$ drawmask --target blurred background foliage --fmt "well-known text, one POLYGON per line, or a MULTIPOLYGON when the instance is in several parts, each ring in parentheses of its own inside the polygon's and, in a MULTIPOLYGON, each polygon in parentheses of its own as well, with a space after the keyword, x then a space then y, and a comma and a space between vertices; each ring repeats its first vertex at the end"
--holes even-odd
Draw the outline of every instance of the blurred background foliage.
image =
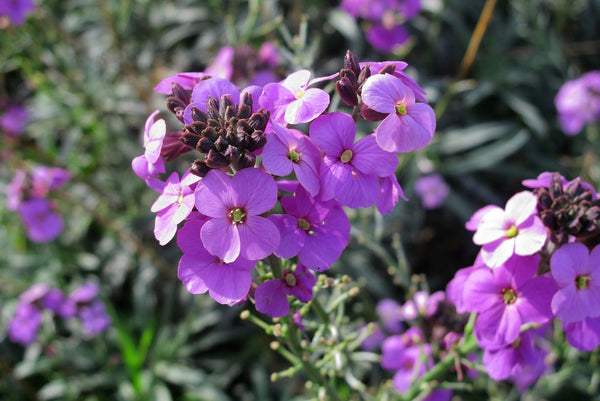
MULTIPOLYGON (((371 209, 352 212, 353 240, 330 274, 348 274, 361 284, 361 295, 349 313, 365 321, 377 320, 372 307, 381 298, 405 299, 409 274, 426 274, 429 280, 412 280, 433 290, 442 289, 457 269, 472 264, 477 250, 463 224, 476 209, 490 203, 501 205, 521 187, 520 181, 551 169, 569 178, 580 176, 598 186, 600 179, 598 132, 592 128, 573 138, 562 134, 552 99, 562 83, 600 66, 600 2, 596 0, 515 0, 498 2, 475 59, 464 74, 459 75, 462 60, 484 2, 453 0, 423 0, 424 11, 410 22, 411 45, 395 54, 385 55, 372 50, 364 39, 364 26, 338 9, 338 1, 312 0, 205 0, 42 0, 23 26, 0 29, 0 109, 11 103, 24 103, 32 114, 24 136, 14 143, 1 139, 0 188, 4 193, 17 168, 35 165, 61 166, 74 173, 74 179, 56 200, 67 227, 58 239, 46 245, 29 242, 17 215, 0 205, 0 306, 0 397, 4 400, 227 400, 258 401, 304 399, 302 376, 270 383, 270 372, 286 369, 286 363, 269 350, 269 336, 239 318, 241 307, 222 307, 206 296, 190 296, 175 277, 180 253, 173 241, 162 249, 153 238, 153 216, 148 209, 157 195, 131 172, 131 158, 141 153, 141 135, 146 117, 155 108, 166 111, 164 97, 151 91, 160 79, 180 71, 203 71, 223 45, 259 47, 266 39, 278 44, 286 71, 310 67, 318 77, 339 71, 346 49, 351 49, 361 61, 403 60, 409 63, 408 72, 427 90, 430 103, 436 109, 438 129, 433 144, 402 159, 398 177, 410 201, 400 203, 392 213, 382 218, 371 209), (18 294, 37 281, 68 291, 89 280, 100 284, 114 324, 107 334, 91 341, 46 321, 41 339, 26 349, 7 340, 6 323, 13 314, 18 294), (450 186, 450 194, 441 209, 427 210, 422 207, 413 185, 420 174, 439 171, 450 186)), ((568 389, 583 391, 588 384, 583 379, 570 382, 568 389)), ((167 167, 183 171, 185 165, 167 167)), ((484 395, 472 392, 473 400, 484 395)), ((379 381, 386 374, 373 374, 379 381)))

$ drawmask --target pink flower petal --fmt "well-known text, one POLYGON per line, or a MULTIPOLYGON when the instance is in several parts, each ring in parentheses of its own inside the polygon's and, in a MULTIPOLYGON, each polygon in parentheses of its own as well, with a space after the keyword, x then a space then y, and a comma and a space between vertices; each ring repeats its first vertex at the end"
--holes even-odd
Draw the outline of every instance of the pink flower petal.
POLYGON ((352 148, 353 156, 350 163, 358 170, 365 174, 371 175, 375 175, 379 177, 385 177, 393 175, 398 165, 398 158, 395 153, 387 152, 383 150, 378 146, 374 135, 368 135, 354 144, 352 148))
POLYGON ((231 207, 239 206, 236 193, 231 190, 231 180, 227 174, 219 170, 212 169, 202 180, 198 182, 195 192, 195 203, 196 207, 201 214, 212 217, 225 217, 231 207))
POLYGON ((271 175, 259 169, 253 168, 248 168, 238 171, 234 176, 231 183, 232 190, 237 196, 237 203, 232 206, 243 207, 250 217, 261 214, 270 210, 275 204, 277 200, 277 186, 275 181, 271 175))
POLYGON ((315 119, 310 126, 310 137, 313 143, 327 155, 334 157, 339 157, 344 151, 352 148, 354 142, 356 126, 351 116, 347 114, 339 112, 333 112, 322 116, 315 119))
POLYGON ((415 102, 413 92, 400 81, 400 79, 389 74, 376 74, 369 77, 363 86, 362 91, 362 99, 365 104, 377 112, 389 114, 395 114, 395 107, 396 103, 400 102, 404 104, 410 104, 415 102))
POLYGON ((551 270, 554 278, 560 286, 568 286, 573 285, 577 275, 581 272, 586 272, 588 266, 589 254, 587 247, 578 243, 568 243, 555 251, 551 258, 551 270))
POLYGON ((277 249, 280 241, 280 235, 279 231, 273 222, 265 218, 257 216, 248 216, 245 222, 237 226, 241 245, 241 255, 245 258, 251 260, 259 260, 266 257, 277 249))
POLYGON ((200 234, 204 247, 212 254, 217 256, 227 263, 230 263, 237 259, 240 254, 240 235, 237 227, 232 224, 227 217, 223 218, 214 218, 206 222, 202 228, 200 234))

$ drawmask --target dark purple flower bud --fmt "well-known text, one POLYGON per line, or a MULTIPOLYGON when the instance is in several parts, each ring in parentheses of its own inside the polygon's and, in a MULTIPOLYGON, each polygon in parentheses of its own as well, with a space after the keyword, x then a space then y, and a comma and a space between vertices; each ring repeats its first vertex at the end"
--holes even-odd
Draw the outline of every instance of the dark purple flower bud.
POLYGON ((191 173, 200 177, 204 177, 211 169, 212 168, 208 167, 205 161, 197 159, 198 160, 195 160, 190 168, 191 173))
POLYGON ((375 122, 383 120, 387 115, 383 113, 378 112, 370 108, 363 103, 361 106, 361 116, 366 120, 375 122))
POLYGON ((360 73, 360 67, 358 61, 354 55, 350 50, 347 50, 346 54, 344 58, 344 69, 345 69, 352 71, 357 77, 360 73))
POLYGON ((218 169, 226 167, 229 165, 229 162, 224 155, 214 150, 210 150, 207 155, 206 160, 206 165, 211 168, 214 169, 218 169))

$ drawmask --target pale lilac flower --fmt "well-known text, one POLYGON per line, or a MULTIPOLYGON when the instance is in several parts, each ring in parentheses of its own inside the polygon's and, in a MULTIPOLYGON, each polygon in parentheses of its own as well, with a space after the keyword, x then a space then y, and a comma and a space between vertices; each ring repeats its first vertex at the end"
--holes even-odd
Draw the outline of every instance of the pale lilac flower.
POLYGON ((563 323, 563 325, 567 340, 570 345, 581 351, 593 351, 600 343, 600 318, 585 318, 585 319, 569 323, 563 323))
POLYGON ((281 197, 281 206, 286 214, 276 214, 268 217, 277 227, 282 236, 278 247, 274 253, 278 256, 284 258, 290 258, 297 255, 300 263, 308 267, 319 271, 327 269, 338 259, 349 241, 350 226, 348 218, 342 208, 334 201, 323 202, 311 197, 302 187, 297 187, 295 196, 281 197))
POLYGON ((154 89, 155 92, 160 93, 166 95, 171 95, 172 91, 172 84, 175 83, 181 86, 183 89, 191 91, 196 84, 209 75, 201 72, 182 72, 168 77, 163 79, 159 83, 154 89))
POLYGON ((257 57, 259 65, 262 65, 266 67, 274 67, 281 63, 281 57, 278 50, 276 45, 272 42, 268 41, 262 44, 258 51, 257 57))
POLYGON ((522 256, 532 255, 539 251, 544 245, 548 234, 544 225, 536 213, 537 197, 529 191, 521 191, 509 199, 504 210, 500 208, 491 208, 483 215, 473 238, 475 244, 483 246, 481 252, 484 263, 491 268, 495 268, 501 265, 514 254, 522 256))
POLYGON ((439 303, 446 299, 443 291, 438 291, 430 295, 424 291, 417 291, 414 295, 412 299, 406 301, 402 307, 401 312, 402 318, 406 320, 412 320, 416 319, 420 316, 427 317, 431 317, 436 313, 439 303))
POLYGON ((68 182, 72 178, 72 174, 65 169, 40 166, 35 168, 32 173, 32 183, 31 196, 38 197, 44 197, 51 191, 57 190, 68 182))
POLYGON ((9 321, 8 330, 9 337, 11 341, 19 343, 25 346, 34 342, 42 322, 42 318, 40 310, 36 307, 27 303, 19 303, 16 310, 15 316, 9 321))
MULTIPOLYGON (((522 184, 526 187, 533 189, 544 188, 550 187, 552 180, 552 176, 556 173, 548 172, 540 173, 536 179, 527 179, 522 181, 522 184)), ((561 175, 560 178, 561 184, 564 186, 568 184, 566 178, 561 175)))
MULTIPOLYGON (((232 103, 237 104, 241 103, 243 97, 247 90, 241 93, 238 87, 225 78, 216 77, 214 78, 206 79, 197 84, 192 91, 192 101, 186 108, 183 115, 183 120, 186 125, 192 124, 194 121, 192 117, 192 108, 196 108, 204 113, 207 113, 207 103, 211 97, 212 98, 219 102, 223 96, 230 96, 232 103)), ((253 97, 253 113, 256 104, 258 103, 255 97, 253 97)), ((253 91, 251 94, 257 93, 253 91)))
POLYGON ((369 135, 354 143, 356 131, 356 126, 351 116, 345 113, 333 112, 319 117, 310 125, 310 136, 314 144, 323 151, 324 155, 320 173, 321 181, 321 187, 320 198, 324 200, 335 198, 344 206, 355 208, 372 206, 379 200, 379 178, 393 175, 398 163, 397 155, 383 150, 377 145, 374 135, 369 135))
POLYGON ((279 246, 280 235, 276 226, 269 220, 259 215, 273 208, 277 200, 277 187, 273 178, 263 171, 253 168, 247 168, 239 171, 230 179, 228 175, 219 170, 211 170, 203 179, 198 182, 195 193, 196 198, 195 203, 197 208, 200 213, 211 218, 202 226, 201 236, 202 242, 207 250, 227 263, 233 262, 239 256, 252 260, 259 260, 271 254, 279 246))
POLYGON ((600 71, 593 71, 583 75, 577 79, 566 82, 560 89, 555 99, 555 105, 558 112, 559 121, 564 132, 568 135, 577 135, 583 128, 585 124, 594 122, 600 118, 600 71))
POLYGON ((230 46, 225 46, 220 49, 212 63, 206 68, 205 72, 212 77, 221 78, 228 80, 232 79, 233 72, 234 48, 230 46))
POLYGON ((13 25, 21 25, 25 22, 27 15, 33 11, 36 7, 35 3, 31 0, 2 0, 0 3, 0 17, 8 17, 13 25))
POLYGON ((45 283, 36 283, 29 287, 27 290, 20 294, 19 299, 19 303, 26 304, 33 304, 43 299, 50 291, 50 287, 45 283))
POLYGON ((550 277, 544 276, 534 277, 537 272, 539 257, 535 255, 526 257, 514 256, 503 265, 495 269, 479 268, 470 273, 464 287, 463 301, 466 310, 479 314, 475 323, 474 331, 480 345, 485 348, 497 347, 512 343, 519 335, 521 326, 526 323, 544 323, 552 319, 552 312, 550 308, 550 301, 556 290, 556 284, 550 277))
POLYGON ((422 148, 431 141, 436 127, 435 115, 432 108, 424 103, 415 103, 415 95, 412 89, 408 87, 398 78, 389 74, 375 74, 367 79, 362 90, 362 98, 365 105, 379 113, 388 114, 375 131, 377 143, 385 151, 405 153, 422 148))
POLYGON ((159 241, 160 245, 165 245, 174 237, 177 230, 177 225, 183 221, 191 212, 195 203, 195 194, 192 185, 200 180, 200 177, 188 172, 183 175, 181 183, 176 172, 173 172, 166 182, 166 184, 161 194, 151 207, 152 212, 157 213, 154 230, 155 238, 159 241))
POLYGON ((2 114, 0 118, 0 130, 10 136, 15 137, 20 136, 23 132, 26 124, 29 118, 29 114, 27 110, 24 106, 20 105, 12 105, 5 110, 2 114))
POLYGON ((477 210, 472 216, 465 224, 465 228, 470 231, 477 231, 482 218, 489 210, 494 209, 498 209, 502 210, 501 208, 495 205, 487 205, 477 210))
POLYGON ((600 316, 600 246, 596 246, 590 254, 586 246, 579 243, 567 243, 553 253, 551 260, 551 270, 554 278, 560 287, 552 300, 552 310, 555 316, 562 319, 563 323, 576 322, 586 318, 595 318, 600 316))
POLYGON ((386 331, 392 334, 397 334, 401 332, 403 327, 402 322, 403 319, 401 306, 395 301, 391 299, 383 299, 377 303, 376 310, 380 320, 382 324, 386 331))
POLYGON ((501 380, 518 375, 524 370, 531 369, 532 372, 539 372, 540 377, 546 367, 544 360, 547 353, 544 349, 535 346, 533 333, 529 332, 523 332, 514 341, 501 347, 486 349, 484 350, 483 361, 484 366, 490 377, 495 380, 501 380), (537 365, 543 365, 543 370, 537 365))
POLYGON ((271 111, 271 119, 276 122, 285 125, 285 123, 294 124, 306 123, 314 119, 326 110, 330 102, 330 98, 326 91, 316 88, 309 88, 310 85, 320 80, 318 79, 310 80, 310 72, 307 70, 300 70, 290 75, 280 83, 270 83, 265 86, 259 101, 261 107, 267 110, 271 111))
POLYGON ((379 185, 380 188, 379 197, 376 204, 379 213, 383 215, 390 213, 397 203, 400 198, 406 201, 409 199, 404 194, 402 189, 395 175, 393 174, 389 176, 381 178, 379 185))
POLYGON ((155 122, 154 120, 159 111, 155 110, 146 120, 144 132, 144 141, 145 153, 133 159, 132 164, 132 168, 137 176, 145 180, 152 189, 158 190, 151 179, 162 173, 166 172, 163 160, 160 156, 163 141, 166 135, 166 125, 165 121, 161 119, 155 122))
MULTIPOLYGON (((372 333, 367 337, 363 341, 360 345, 360 348, 365 351, 375 351, 383 342, 387 337, 386 333, 382 329, 379 325, 374 325, 372 333)), ((359 325, 359 329, 360 328, 364 330, 365 325, 359 325)))
POLYGON ((447 284, 446 291, 446 298, 455 305, 456 311, 460 314, 468 312, 465 305, 464 292, 464 286, 472 272, 479 268, 488 268, 483 263, 480 256, 478 256, 473 266, 468 267, 458 270, 455 274, 454 278, 447 284))
POLYGON ((262 155, 263 164, 265 169, 272 174, 279 176, 286 176, 294 172, 299 182, 312 196, 316 196, 320 190, 319 171, 321 160, 321 151, 314 145, 309 137, 304 135, 299 131, 291 129, 287 129, 272 121, 271 126, 275 131, 268 136, 262 155))
POLYGON ((422 176, 418 178, 415 184, 415 191, 420 196, 423 207, 427 209, 434 209, 438 208, 442 205, 449 194, 450 189, 440 174, 431 174, 430 175, 422 176))
POLYGON ((33 241, 43 243, 48 242, 56 238, 62 232, 64 225, 62 217, 58 214, 54 212, 51 204, 49 200, 40 198, 32 198, 19 204, 17 210, 22 221, 26 228, 28 237, 33 241))
POLYGON ((411 327, 405 332, 399 335, 394 335, 387 338, 382 345, 381 366, 387 370, 396 370, 401 369, 405 366, 402 362, 402 355, 407 349, 414 348, 418 348, 418 346, 424 344, 425 341, 423 333, 419 327, 411 327))
POLYGON ((293 296, 301 302, 305 303, 309 301, 313 298, 313 287, 317 280, 316 276, 308 269, 302 265, 298 265, 293 272, 285 270, 281 279, 277 279, 269 280, 259 285, 255 293, 255 297, 256 309, 261 312, 273 317, 282 317, 288 315, 290 308, 287 297, 289 295, 293 296))
MULTIPOLYGON (((394 70, 388 73, 400 79, 401 82, 412 90, 416 100, 427 104, 426 93, 414 79, 407 75, 404 71, 408 65, 406 62, 396 61, 372 62, 371 61, 358 63, 361 69, 368 66, 371 73, 371 75, 378 74, 385 68, 387 72, 391 67, 394 70)), ((383 114, 382 120, 385 116, 383 114)))
POLYGON ((257 262, 238 257, 235 261, 228 263, 216 256, 211 254, 205 249, 200 240, 202 228, 209 219, 203 215, 188 221, 179 231, 177 235, 177 243, 183 254, 178 265, 178 276, 190 293, 195 294, 201 294, 208 291, 210 296, 216 301, 222 304, 233 305, 244 299, 250 290, 252 280, 251 271, 257 262))

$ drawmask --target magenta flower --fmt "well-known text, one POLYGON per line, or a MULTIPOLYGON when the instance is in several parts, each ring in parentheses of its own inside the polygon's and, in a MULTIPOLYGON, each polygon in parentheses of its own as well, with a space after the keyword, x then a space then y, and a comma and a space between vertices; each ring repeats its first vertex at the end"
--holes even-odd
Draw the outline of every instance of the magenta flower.
POLYGON ((553 253, 551 260, 551 270, 554 278, 560 287, 552 300, 552 310, 555 316, 561 319, 566 323, 576 322, 586 318, 595 318, 600 316, 600 259, 600 246, 596 246, 590 254, 586 246, 579 243, 567 243, 553 253))
POLYGON ((324 152, 323 162, 320 170, 321 184, 320 198, 324 200, 335 198, 344 206, 355 208, 372 206, 379 200, 379 178, 393 175, 398 163, 397 155, 383 150, 377 145, 374 135, 369 135, 354 143, 356 126, 351 116, 345 113, 333 112, 319 117, 310 125, 310 136, 314 144, 324 152))
POLYGON ((307 70, 301 70, 289 75, 284 81, 277 83, 271 83, 266 85, 259 100, 260 106, 267 110, 271 111, 271 119, 276 122, 282 125, 289 124, 298 124, 308 122, 313 120, 327 109, 330 101, 329 95, 323 90, 316 88, 309 88, 310 85, 319 81, 319 79, 310 80, 310 72, 307 70))
POLYGON ((419 348, 419 346, 425 342, 423 333, 419 327, 411 327, 405 332, 399 335, 394 335, 387 338, 382 345, 381 366, 387 370, 394 370, 403 369, 405 366, 402 361, 402 357, 406 350, 412 348, 419 348))
POLYGON ((19 343, 25 346, 34 342, 42 322, 42 318, 40 310, 33 305, 26 303, 20 303, 17 307, 15 315, 9 322, 8 327, 8 334, 11 341, 19 343))
POLYGON ((455 274, 454 278, 447 284, 446 291, 446 298, 453 303, 458 314, 467 313, 468 311, 465 305, 464 290, 465 284, 472 272, 479 268, 487 268, 481 260, 479 255, 473 266, 468 267, 458 270, 455 274))
POLYGON ((275 130, 268 137, 262 156, 263 165, 268 172, 278 176, 286 176, 294 172, 299 182, 312 196, 316 196, 320 190, 319 175, 319 171, 321 160, 321 151, 314 145, 309 137, 296 130, 283 128, 273 121, 270 126, 275 130))
POLYGON ((430 295, 424 291, 417 291, 414 295, 412 300, 407 300, 402 307, 401 312, 402 318, 406 320, 412 320, 416 319, 420 316, 425 317, 431 317, 436 313, 439 303, 445 300, 445 293, 441 291, 438 291, 430 295))
MULTIPOLYGON (((364 62, 358 63, 361 69, 369 65, 371 75, 378 74, 385 68, 387 72, 391 68, 393 68, 392 75, 400 79, 402 83, 413 91, 416 100, 427 104, 426 93, 415 80, 410 77, 403 71, 408 65, 406 62, 398 61, 370 62, 364 62)), ((383 114, 382 120, 385 116, 383 114)))
POLYGON ((78 316, 80 318, 84 334, 87 337, 94 337, 110 328, 111 320, 106 311, 104 304, 100 301, 95 301, 90 304, 82 306, 79 311, 78 316))
POLYGON ((61 168, 54 168, 41 166, 34 169, 32 173, 32 186, 31 195, 37 197, 44 197, 51 191, 57 190, 65 184, 72 178, 72 174, 68 171, 61 168))
POLYGON ((477 231, 482 218, 489 210, 494 209, 502 209, 495 205, 487 205, 477 210, 465 224, 465 228, 470 231, 477 231))
POLYGON ((362 100, 370 108, 380 113, 388 114, 375 131, 377 143, 385 151, 405 153, 422 148, 431 141, 436 127, 435 115, 432 108, 424 103, 415 103, 415 93, 398 78, 389 74, 376 74, 368 78, 362 89, 362 100))
POLYGON ((342 208, 333 201, 325 202, 313 199, 304 188, 298 187, 295 196, 281 197, 281 205, 286 214, 269 216, 269 220, 275 224, 281 234, 281 241, 274 253, 279 257, 288 258, 298 255, 299 263, 308 267, 319 271, 327 269, 338 259, 349 241, 350 226, 348 218, 342 208))
POLYGON ((157 213, 154 230, 155 238, 159 241, 160 245, 165 245, 174 237, 177 230, 177 225, 187 218, 194 206, 195 202, 195 194, 192 185, 200 180, 200 177, 186 171, 180 183, 177 173, 173 172, 166 182, 166 184, 161 194, 151 207, 151 211, 157 213))
POLYGON ((512 342, 501 347, 485 349, 483 359, 484 366, 490 377, 495 380, 501 380, 521 374, 523 371, 538 372, 538 379, 546 368, 544 360, 547 352, 541 348, 535 346, 534 335, 530 332, 524 332, 512 342))
POLYGON ((4 0, 0 2, 0 17, 7 16, 13 25, 21 25, 25 22, 27 15, 33 11, 36 7, 35 3, 31 0, 4 0))
POLYGON ((239 257, 231 263, 227 263, 218 257, 209 253, 202 245, 200 240, 202 228, 208 220, 204 215, 187 222, 179 231, 177 237, 177 243, 183 254, 178 265, 178 276, 190 293, 195 294, 201 294, 208 291, 210 296, 216 301, 222 304, 232 305, 244 299, 250 290, 252 280, 251 271, 257 262, 239 257))
POLYGON ((370 44, 377 50, 388 53, 407 43, 410 37, 408 31, 401 25, 395 24, 390 27, 382 24, 374 24, 367 31, 366 36, 370 44))
POLYGON ((474 328, 479 344, 484 348, 497 347, 512 343, 518 338, 521 326, 526 323, 544 323, 552 319, 552 312, 550 308, 550 301, 556 290, 556 285, 550 277, 544 276, 534 277, 537 271, 539 256, 525 257, 515 256, 504 264, 495 269, 480 268, 471 272, 465 284, 463 299, 465 309, 471 312, 479 313, 474 328))
POLYGON ((234 48, 230 46, 225 46, 220 49, 212 63, 206 68, 205 72, 212 77, 221 78, 228 80, 232 80, 233 70, 234 52, 235 52, 234 48))
POLYGON ((563 324, 567 340, 570 345, 581 351, 593 351, 600 343, 600 318, 585 318, 585 319, 574 322, 563 324))
POLYGON ((259 285, 255 293, 256 309, 261 312, 273 317, 282 317, 288 315, 290 308, 287 297, 289 295, 293 296, 301 302, 305 303, 309 301, 313 298, 313 287, 317 280, 316 276, 303 265, 298 265, 293 272, 285 270, 281 279, 277 279, 269 280, 259 285))
POLYGON ((555 99, 555 105, 558 112, 559 121, 564 132, 568 135, 577 135, 583 128, 585 124, 594 122, 600 118, 600 71, 593 71, 583 75, 577 79, 566 82, 560 89, 555 99))
POLYGON ((253 168, 247 168, 239 171, 230 179, 228 175, 219 170, 211 170, 197 185, 195 193, 195 201, 196 207, 200 213, 211 218, 202 228, 201 233, 202 244, 210 253, 219 257, 226 263, 231 263, 241 255, 244 259, 257 260, 264 258, 276 250, 279 244, 280 236, 278 228, 269 220, 259 215, 272 209, 277 200, 277 185, 271 176, 263 171, 253 168))
POLYGON ((415 191, 420 196, 423 207, 427 209, 434 209, 438 208, 442 205, 449 194, 450 189, 440 174, 430 174, 418 178, 415 184, 415 191))
POLYGON ((153 179, 159 174, 166 172, 164 162, 160 156, 163 142, 166 135, 166 125, 165 121, 161 119, 155 122, 154 120, 159 111, 155 110, 146 120, 144 132, 144 141, 145 153, 133 159, 132 164, 132 168, 137 176, 145 180, 149 187, 161 193, 163 187, 153 179))
POLYGON ((201 72, 182 72, 168 77, 163 79, 159 83, 154 89, 155 92, 160 93, 166 95, 171 95, 172 91, 172 84, 176 83, 186 90, 192 90, 196 84, 209 75, 201 72))
POLYGON ((473 239, 474 243, 483 246, 481 252, 484 263, 491 268, 495 268, 501 265, 514 254, 522 256, 533 255, 544 246, 547 236, 546 228, 542 222, 536 215, 537 196, 527 191, 522 191, 510 198, 506 204, 505 210, 499 208, 490 208, 482 217, 473 239))
POLYGON ((15 137, 20 136, 23 132, 26 124, 29 118, 29 114, 27 110, 24 106, 20 105, 12 105, 6 109, 0 118, 0 130, 10 136, 15 137))
POLYGON ((20 203, 17 210, 21 219, 27 230, 27 236, 33 241, 43 243, 48 242, 56 238, 62 232, 64 225, 62 217, 53 211, 52 205, 49 200, 41 198, 31 198, 30 200, 20 203))
POLYGON ((403 318, 401 310, 401 306, 395 301, 391 299, 383 299, 377 303, 376 310, 380 320, 383 326, 387 332, 394 334, 400 333, 402 330, 402 322, 403 318))
POLYGON ((380 179, 380 190, 378 199, 376 205, 380 214, 384 215, 391 212, 400 198, 406 201, 408 200, 404 194, 402 189, 395 175, 391 175, 380 179))

